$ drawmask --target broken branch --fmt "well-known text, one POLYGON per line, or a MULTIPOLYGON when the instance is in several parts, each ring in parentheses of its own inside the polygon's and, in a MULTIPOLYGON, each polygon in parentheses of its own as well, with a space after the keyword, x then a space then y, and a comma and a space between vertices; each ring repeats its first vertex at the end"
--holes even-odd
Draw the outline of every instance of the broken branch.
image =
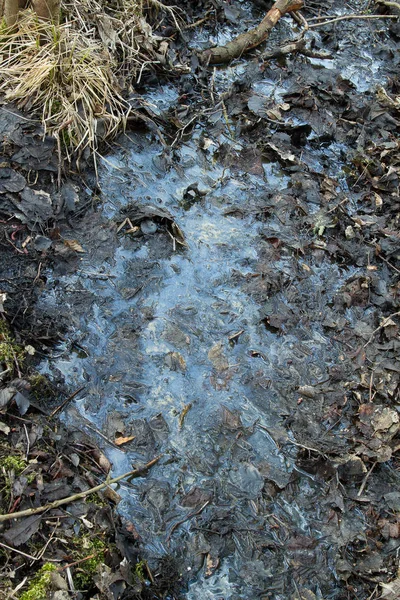
POLYGON ((3 522, 14 519, 38 514, 51 509, 58 508, 58 507, 86 497, 103 489, 114 483, 116 483, 124 479, 131 479, 140 477, 143 474, 160 460, 161 456, 158 456, 139 469, 133 470, 109 480, 89 489, 70 496, 36 508, 28 509, 22 511, 0 515, 0 522, 3 522))
POLYGON ((271 31, 281 17, 288 13, 300 10, 303 6, 303 0, 277 0, 258 26, 240 35, 223 46, 208 49, 201 53, 201 57, 202 63, 211 64, 226 63, 241 56, 245 53, 259 45, 267 39, 271 31))

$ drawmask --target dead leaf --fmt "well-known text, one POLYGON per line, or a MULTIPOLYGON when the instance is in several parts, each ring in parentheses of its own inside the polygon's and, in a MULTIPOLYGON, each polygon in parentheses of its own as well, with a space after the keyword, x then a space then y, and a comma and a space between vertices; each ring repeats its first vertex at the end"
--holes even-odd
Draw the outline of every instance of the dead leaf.
POLYGON ((206 561, 206 565, 205 576, 206 578, 211 576, 215 571, 218 567, 220 562, 218 557, 213 557, 209 554, 207 554, 206 561))
POLYGON ((165 360, 165 365, 173 371, 177 371, 186 372, 186 361, 180 353, 176 352, 171 352, 166 355, 165 360))
POLYGON ((116 505, 118 505, 122 498, 121 497, 113 488, 109 487, 107 487, 103 492, 103 497, 112 502, 116 505))
POLYGON ((64 242, 65 246, 66 246, 72 250, 79 253, 85 253, 85 251, 78 241, 76 240, 64 240, 64 242))
POLYGON ((222 421, 225 427, 233 431, 237 430, 243 426, 241 420, 240 416, 238 412, 229 410, 226 406, 222 405, 221 409, 222 411, 222 421))
POLYGON ((388 584, 384 583, 381 583, 382 593, 381 598, 385 600, 398 600, 400 596, 400 575, 394 580, 388 584))
POLYGON ((5 293, 0 293, 0 313, 4 313, 5 312, 4 307, 4 302, 5 302, 7 298, 7 294, 5 293))
POLYGON ((98 448, 94 448, 92 452, 93 457, 104 472, 107 473, 111 470, 111 464, 109 460, 107 458, 98 448))
POLYGON ((17 391, 16 388, 10 386, 10 387, 5 388, 0 390, 0 409, 5 407, 12 398, 13 398, 17 391))
POLYGON ((223 346, 223 342, 218 342, 208 351, 208 358, 212 363, 217 372, 221 372, 229 368, 229 363, 224 353, 223 346))
POLYGON ((284 161, 286 161, 290 163, 295 163, 298 161, 297 160, 294 154, 289 151, 286 151, 280 148, 271 142, 268 142, 267 145, 269 147, 284 161))
POLYGON ((399 417, 398 412, 386 407, 379 407, 379 409, 375 411, 371 421, 374 428, 376 435, 380 432, 384 432, 386 437, 392 437, 400 430, 399 417))
POLYGON ((120 446, 129 442, 136 438, 134 437, 136 436, 125 436, 127 437, 122 436, 118 436, 115 440, 115 444, 119 446, 120 446))
POLYGON ((14 547, 17 547, 21 545, 26 543, 31 537, 34 534, 38 531, 40 524, 41 520, 41 516, 34 515, 24 519, 13 526, 3 534, 6 543, 14 547))
POLYGON ((199 145, 201 149, 206 150, 212 146, 213 144, 214 146, 216 145, 214 141, 212 139, 208 138, 204 138, 200 141, 199 145))
POLYGON ((400 537, 400 523, 398 522, 392 523, 386 519, 383 519, 378 522, 378 524, 381 529, 381 533, 384 538, 387 539, 391 538, 396 539, 400 537))
POLYGON ((6 435, 8 435, 9 434, 11 430, 10 427, 3 422, 0 421, 0 431, 6 435))
POLYGON ((192 405, 191 403, 187 403, 189 404, 185 405, 179 417, 179 429, 182 429, 184 421, 185 418, 187 414, 192 407, 192 405))
POLYGON ((275 109, 270 109, 266 111, 266 114, 270 120, 280 121, 282 117, 279 108, 273 108, 275 109))

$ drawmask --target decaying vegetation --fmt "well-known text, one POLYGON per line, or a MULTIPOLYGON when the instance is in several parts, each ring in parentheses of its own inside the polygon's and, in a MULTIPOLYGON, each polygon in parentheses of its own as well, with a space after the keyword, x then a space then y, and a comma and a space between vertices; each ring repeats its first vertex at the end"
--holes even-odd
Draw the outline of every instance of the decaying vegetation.
MULTIPOLYGON (((7 109, 0 174, 0 384, 0 556, 2 560, 0 596, 24 600, 80 598, 109 599, 112 585, 121 599, 177 598, 192 576, 216 577, 237 542, 250 598, 270 586, 271 594, 292 599, 324 597, 397 600, 400 592, 398 557, 400 535, 399 466, 400 433, 399 300, 399 83, 396 77, 362 95, 339 68, 313 70, 308 63, 285 58, 296 52, 317 59, 332 58, 337 45, 329 25, 347 19, 382 19, 382 14, 322 17, 310 11, 298 19, 300 37, 259 56, 260 74, 249 71, 225 90, 209 65, 229 61, 262 42, 269 30, 267 15, 256 28, 197 56, 185 47, 185 59, 194 58, 190 85, 175 87, 180 100, 157 132, 163 141, 173 128, 173 142, 154 161, 154 180, 174 168, 179 185, 189 163, 178 147, 201 117, 206 123, 198 140, 199 168, 215 161, 222 169, 206 186, 192 180, 168 211, 156 204, 154 188, 149 203, 138 196, 111 221, 87 209, 98 200, 96 191, 56 179, 58 154, 70 158, 98 150, 99 141, 114 136, 135 113, 128 96, 147 70, 172 70, 168 50, 174 43, 153 33, 165 14, 176 35, 180 25, 173 10, 153 0, 146 4, 121 0, 106 7, 97 0, 68 1, 44 14, 35 2, 17 18, 16 4, 4 4, 0 42, 0 92, 31 117, 39 117, 51 139, 32 121, 7 109), (56 418, 86 386, 69 393, 57 379, 50 381, 34 371, 33 355, 46 356, 62 336, 64 323, 90 310, 90 300, 71 300, 83 278, 110 283, 125 302, 145 293, 148 282, 158 285, 158 261, 165 260, 167 245, 194 258, 192 229, 179 228, 178 202, 189 212, 197 203, 199 228, 203 207, 220 206, 220 221, 238 219, 250 230, 255 224, 264 235, 249 247, 260 259, 238 263, 226 252, 233 269, 225 289, 237 289, 257 306, 262 346, 249 345, 248 322, 229 312, 229 336, 201 349, 208 361, 209 389, 219 393, 234 385, 245 362, 253 362, 245 383, 261 407, 269 394, 281 411, 277 427, 241 418, 242 409, 223 405, 206 432, 214 443, 195 448, 211 464, 226 464, 214 452, 218 445, 233 467, 228 477, 212 465, 211 476, 221 487, 158 486, 153 470, 141 489, 150 516, 159 528, 168 554, 154 567, 146 562, 137 517, 123 523, 116 511, 119 485, 136 495, 141 483, 129 479, 149 470, 163 452, 162 466, 180 465, 183 480, 188 466, 179 453, 169 455, 169 430, 161 412, 154 416, 154 431, 146 420, 118 415, 100 431, 80 416, 78 422, 115 450, 125 446, 147 452, 153 460, 129 462, 133 470, 110 480, 111 464, 95 444, 79 432, 66 430, 56 418), (37 299, 64 284, 56 277, 72 272, 79 282, 65 288, 67 301, 55 310, 56 318, 31 311, 37 299), (147 244, 156 260, 150 263, 139 256, 120 277, 113 272, 113 250, 120 242, 135 250, 147 244), (267 433, 284 459, 281 470, 271 470, 264 451, 260 461, 254 436, 267 433), (271 336, 288 343, 288 361, 282 353, 281 370, 272 371, 267 353, 271 336), (313 330, 335 348, 319 372, 313 354, 313 330), (269 186, 264 165, 278 166, 288 184, 279 190, 269 186), (228 181, 245 186, 254 178, 254 196, 219 192, 228 181), (281 81, 294 83, 275 94, 258 86, 263 77, 278 86, 281 81), (286 507, 297 503, 308 517, 307 530, 286 507), (314 28, 325 30, 321 46, 306 48, 314 28), (222 487, 227 482, 235 487, 231 511, 222 487), (176 548, 195 558, 188 568, 176 548), (342 278, 334 288, 331 273, 342 278), (249 569, 254 562, 262 576, 249 569), (316 279, 323 267, 327 276, 316 279)), ((164 356, 168 377, 193 370, 195 350, 182 355, 190 341, 195 349, 197 333, 184 324, 159 331, 175 349, 164 356)), ((123 326, 115 343, 129 343, 129 362, 140 367, 135 345, 143 324, 155 316, 148 310, 117 316, 123 326)), ((187 394, 169 416, 182 440, 196 417, 197 405, 187 394)), ((79 337, 69 337, 66 354, 79 351, 88 357, 79 337)), ((303 3, 280 0, 275 5, 285 9, 303 3)), ((118 385, 118 372, 98 380, 118 385)), ((392 13, 398 3, 379 1, 392 13)), ((127 167, 127 182, 136 180, 127 167)), ((374 39, 387 41, 381 30, 374 39)))
POLYGON ((129 1, 123 0, 112 8, 95 0, 83 0, 82 2, 64 3, 61 7, 50 5, 51 18, 44 18, 40 3, 20 12, 17 20, 15 4, 5 1, 2 12, 4 17, 0 32, 0 90, 6 101, 14 101, 18 107, 39 113, 47 134, 57 137, 60 148, 69 159, 73 152, 80 154, 87 148, 96 151, 99 141, 111 137, 125 126, 127 117, 133 112, 126 98, 131 84, 136 82, 145 71, 155 66, 160 67, 160 45, 162 38, 153 35, 152 29, 143 13, 164 10, 173 15, 173 10, 156 0, 151 0, 146 5, 140 0, 129 1))

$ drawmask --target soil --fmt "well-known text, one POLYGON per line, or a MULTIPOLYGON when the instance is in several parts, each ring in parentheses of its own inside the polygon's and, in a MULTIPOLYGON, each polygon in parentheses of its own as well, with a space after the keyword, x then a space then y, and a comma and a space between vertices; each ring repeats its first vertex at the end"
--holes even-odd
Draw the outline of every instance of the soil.
MULTIPOLYGON (((13 590, 46 561, 56 565, 64 583, 53 583, 52 598, 72 597, 69 571, 84 598, 152 598, 391 599, 399 598, 400 490, 398 452, 400 447, 399 168, 400 85, 398 75, 398 21, 348 20, 325 25, 310 32, 306 51, 267 59, 259 51, 233 65, 212 70, 200 64, 190 48, 205 46, 211 34, 219 43, 258 18, 246 4, 222 4, 216 21, 184 42, 178 35, 170 46, 171 59, 184 63, 191 57, 192 73, 148 90, 148 111, 168 144, 164 147, 156 128, 125 134, 99 165, 99 182, 88 172, 65 179, 59 191, 55 144, 10 106, 1 111, 3 154, 0 176, 1 257, 0 308, 14 354, 3 377, 2 438, 3 463, 12 446, 22 463, 3 466, 3 513, 36 506, 95 485, 109 471, 117 475, 163 454, 147 476, 118 488, 119 498, 89 499, 47 512, 40 522, 31 517, 3 524, 4 574, 13 590), (76 539, 80 534, 99 543, 100 560, 88 579, 82 581, 79 561, 93 555, 93 544, 82 552, 76 539), (78 394, 62 407, 62 423, 52 421, 48 415, 76 390, 78 394), (37 387, 38 373, 49 378, 45 390, 37 387)), ((288 17, 271 36, 269 51, 300 32, 288 17)), ((367 8, 363 2, 335 3, 336 14, 367 8)), ((310 2, 303 13, 312 25, 320 7, 310 2)))

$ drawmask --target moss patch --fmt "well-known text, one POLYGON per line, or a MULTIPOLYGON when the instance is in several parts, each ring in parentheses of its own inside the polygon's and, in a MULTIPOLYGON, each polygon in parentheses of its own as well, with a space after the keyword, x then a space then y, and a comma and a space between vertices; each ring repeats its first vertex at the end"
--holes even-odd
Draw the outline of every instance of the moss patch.
MULTIPOLYGON (((8 503, 11 497, 12 486, 15 479, 17 477, 24 471, 27 465, 25 459, 21 456, 16 454, 12 456, 8 454, 0 457, 0 492, 5 503, 8 503)), ((6 509, 3 504, 3 509, 6 509)))
POLYGON ((75 587, 80 590, 86 589, 92 585, 94 575, 97 573, 97 567, 103 563, 104 563, 107 547, 105 541, 99 537, 90 538, 85 536, 82 536, 74 539, 74 542, 76 549, 73 553, 74 559, 77 561, 81 560, 83 561, 75 568, 74 579, 75 587), (90 556, 87 560, 82 560, 90 556))
POLYGON ((0 365, 2 370, 9 370, 11 375, 13 375, 17 364, 21 365, 25 358, 25 350, 16 343, 7 325, 4 321, 0 320, 0 365))
POLYGON ((40 401, 54 398, 54 390, 50 382, 47 377, 39 373, 35 373, 29 377, 28 380, 31 386, 31 393, 36 399, 40 401))
POLYGON ((21 594, 19 600, 44 600, 50 587, 51 581, 51 573, 57 570, 54 564, 49 563, 45 563, 37 573, 34 577, 31 583, 26 591, 21 594))

